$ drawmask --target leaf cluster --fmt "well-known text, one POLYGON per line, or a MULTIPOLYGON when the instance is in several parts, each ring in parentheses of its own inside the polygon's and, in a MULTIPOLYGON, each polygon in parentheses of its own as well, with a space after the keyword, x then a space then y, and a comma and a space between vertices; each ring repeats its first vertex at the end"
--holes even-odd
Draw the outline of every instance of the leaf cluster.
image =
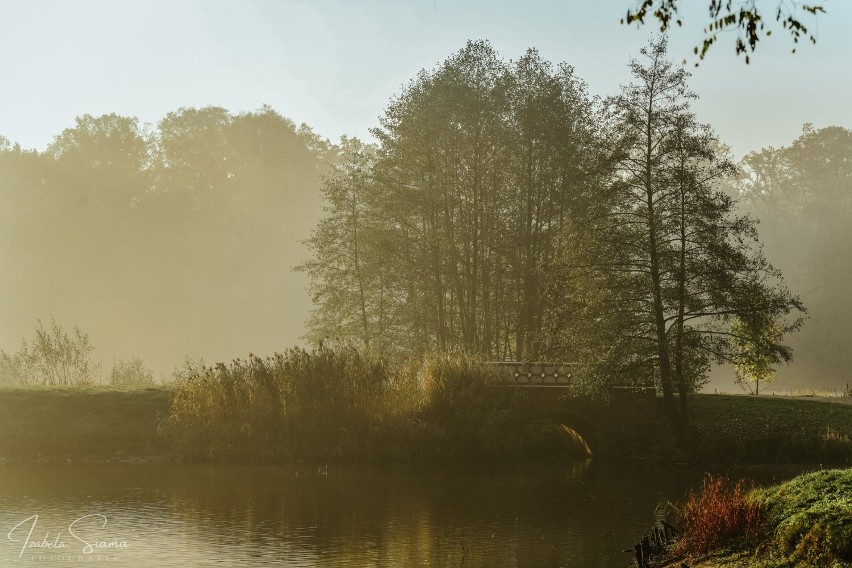
MULTIPOLYGON (((737 55, 744 54, 746 64, 750 63, 750 56, 756 49, 761 37, 770 37, 773 30, 765 28, 764 9, 759 7, 757 0, 733 1, 735 0, 709 0, 708 15, 710 22, 704 29, 705 36, 701 45, 694 48, 694 52, 702 61, 723 32, 736 31, 735 50, 737 55)), ((815 44, 817 40, 816 36, 803 22, 796 10, 815 16, 819 13, 825 13, 824 6, 815 4, 803 4, 787 0, 778 0, 774 18, 789 34, 795 45, 804 37, 815 44)), ((642 26, 649 14, 659 22, 661 34, 666 32, 673 21, 679 27, 683 25, 683 20, 679 15, 678 0, 642 0, 636 7, 628 9, 626 17, 621 20, 622 24, 637 23, 642 26)), ((791 51, 796 53, 796 46, 791 51)))

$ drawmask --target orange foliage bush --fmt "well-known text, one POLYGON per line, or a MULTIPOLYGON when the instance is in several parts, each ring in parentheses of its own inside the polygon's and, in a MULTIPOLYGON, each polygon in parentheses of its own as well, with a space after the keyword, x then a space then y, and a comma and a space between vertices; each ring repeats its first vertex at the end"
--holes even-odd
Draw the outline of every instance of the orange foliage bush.
POLYGON ((690 491, 687 500, 678 507, 678 511, 684 535, 679 541, 677 553, 693 556, 700 555, 714 548, 720 548, 735 544, 755 541, 759 534, 764 515, 760 505, 750 497, 745 482, 741 480, 734 485, 724 477, 707 474, 699 492, 690 491))

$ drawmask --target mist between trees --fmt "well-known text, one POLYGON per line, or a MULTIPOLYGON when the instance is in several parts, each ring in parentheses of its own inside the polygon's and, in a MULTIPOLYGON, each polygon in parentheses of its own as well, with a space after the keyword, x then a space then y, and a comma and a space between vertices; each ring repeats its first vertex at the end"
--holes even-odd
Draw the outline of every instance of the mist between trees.
MULTIPOLYGON (((713 362, 735 362, 754 353, 769 367, 789 359, 794 346, 798 362, 787 370, 794 385, 842 386, 848 379, 851 304, 844 285, 851 271, 850 131, 839 127, 806 130, 788 147, 752 153, 735 165, 722 141, 691 113, 687 73, 667 59, 665 40, 655 40, 629 65, 630 83, 610 99, 593 99, 569 65, 552 66, 531 49, 515 62, 502 59, 486 42, 472 42, 431 70, 422 71, 390 101, 374 132, 375 145, 346 137, 333 145, 268 108, 235 116, 220 108, 180 109, 150 128, 122 115, 82 116, 43 152, 27 151, 4 141, 0 155, 0 213, 8 272, 6 304, 44 296, 63 298, 117 336, 131 354, 139 344, 172 364, 206 346, 228 355, 286 348, 279 339, 297 324, 304 280, 292 280, 293 265, 309 278, 313 307, 305 337, 312 343, 348 343, 391 361, 436 352, 456 352, 494 359, 574 361, 585 376, 623 384, 655 382, 665 391, 669 416, 676 423, 687 422, 686 406, 678 407, 674 397, 701 387, 713 362), (801 328, 805 303, 811 308, 808 324, 801 328)), ((41 317, 35 298, 25 312, 41 317)))
POLYGON ((194 358, 225 358, 254 350, 270 352, 298 340, 308 313, 307 280, 289 268, 305 259, 300 243, 320 216, 319 186, 323 164, 332 160, 331 147, 305 127, 299 127, 269 108, 234 115, 219 107, 200 108, 183 108, 167 115, 155 126, 141 125, 135 118, 112 115, 78 117, 74 126, 60 133, 44 152, 28 151, 6 142, 0 150, 0 258, 4 259, 0 296, 4 318, 2 349, 12 353, 23 335, 29 338, 37 320, 47 320, 51 313, 66 330, 76 325, 90 335, 106 374, 115 358, 139 355, 156 374, 167 373, 189 353, 194 358))

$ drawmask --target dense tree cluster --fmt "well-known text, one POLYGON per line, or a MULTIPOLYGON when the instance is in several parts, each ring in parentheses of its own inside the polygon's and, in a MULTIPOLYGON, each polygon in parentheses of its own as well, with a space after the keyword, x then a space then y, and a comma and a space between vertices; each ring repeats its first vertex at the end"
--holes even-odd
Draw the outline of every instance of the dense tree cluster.
POLYGON ((511 65, 501 61, 486 42, 470 44, 433 72, 423 72, 390 105, 375 134, 381 145, 373 149, 348 140, 343 146, 341 163, 324 188, 329 213, 309 243, 315 259, 304 266, 313 278, 316 310, 310 328, 312 339, 350 337, 380 352, 423 353, 434 349, 486 353, 494 358, 538 358, 544 348, 539 342, 549 309, 564 299, 552 294, 558 276, 551 271, 570 220, 581 215, 583 188, 596 178, 592 108, 582 84, 567 65, 554 69, 533 50, 511 65))
MULTIPOLYGON (((665 395, 669 415, 678 433, 687 420, 685 395, 701 384, 712 361, 733 361, 738 354, 735 330, 797 329, 802 304, 784 288, 780 274, 760 253, 754 221, 739 214, 719 184, 737 171, 713 133, 690 113, 686 72, 666 59, 666 42, 661 38, 642 51, 643 59, 629 64, 635 81, 601 105, 591 101, 569 66, 554 68, 531 50, 516 62, 503 62, 486 42, 471 43, 434 70, 422 72, 389 106, 375 134, 380 144, 374 148, 346 140, 337 169, 324 186, 328 214, 308 243, 314 258, 302 267, 312 276, 315 310, 309 327, 312 339, 347 338, 382 354, 420 354, 432 350, 480 353, 492 358, 573 360, 583 364, 586 375, 620 381, 657 381, 665 395)), ((789 351, 779 339, 761 345, 760 354, 772 361, 789 360, 789 351)))

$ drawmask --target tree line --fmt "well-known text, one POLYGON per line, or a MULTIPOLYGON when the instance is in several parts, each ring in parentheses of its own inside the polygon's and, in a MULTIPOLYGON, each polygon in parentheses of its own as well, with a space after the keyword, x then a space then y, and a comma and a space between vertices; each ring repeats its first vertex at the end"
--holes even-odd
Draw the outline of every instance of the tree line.
POLYGON ((771 147, 749 153, 743 158, 739 174, 729 182, 729 192, 738 198, 741 208, 760 221, 759 230, 768 256, 774 259, 792 286, 807 300, 809 317, 801 333, 790 339, 797 353, 797 365, 780 373, 795 374, 797 380, 828 388, 848 388, 849 370, 852 366, 849 324, 852 319, 852 300, 848 291, 848 283, 852 278, 852 131, 838 126, 817 129, 806 123, 800 136, 789 145, 778 148, 771 147))
POLYGON ((6 329, 14 332, 3 347, 10 352, 16 339, 29 334, 35 321, 53 314, 62 325, 78 324, 94 337, 101 358, 137 355, 158 372, 166 372, 185 356, 225 358, 254 349, 273 350, 278 344, 296 342, 307 312, 306 280, 289 269, 305 257, 298 241, 306 237, 318 217, 320 178, 331 147, 308 128, 296 125, 268 107, 235 115, 220 107, 177 109, 152 126, 122 115, 80 116, 42 151, 27 150, 9 142, 0 143, 0 246, 4 278, 0 286, 0 298, 6 329))

